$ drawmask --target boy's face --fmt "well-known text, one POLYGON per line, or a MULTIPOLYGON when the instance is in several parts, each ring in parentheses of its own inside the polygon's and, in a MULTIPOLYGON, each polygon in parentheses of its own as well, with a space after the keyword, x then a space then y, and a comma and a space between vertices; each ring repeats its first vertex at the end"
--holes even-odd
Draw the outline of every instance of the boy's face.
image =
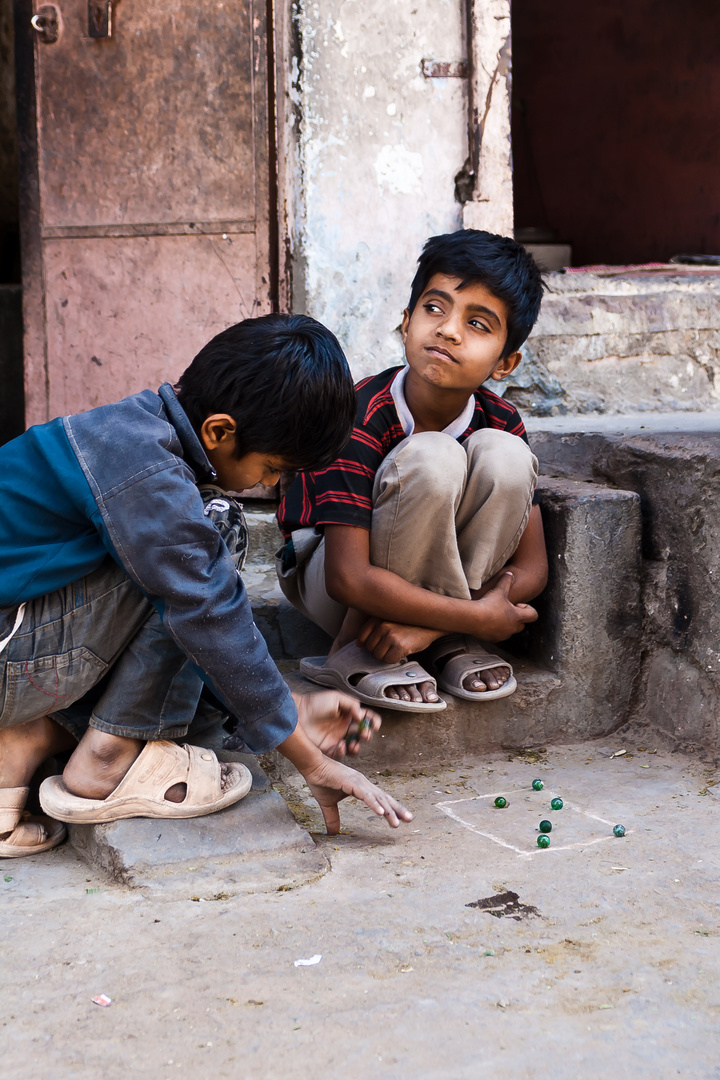
POLYGON ((216 414, 206 418, 199 433, 209 460, 217 475, 217 484, 224 490, 229 492, 246 490, 258 484, 273 486, 278 482, 281 473, 292 466, 278 456, 262 452, 250 452, 239 458, 235 456, 235 438, 236 424, 231 416, 224 414, 216 414))
POLYGON ((405 310, 402 325, 402 335, 409 367, 417 378, 440 389, 455 390, 471 393, 489 378, 500 380, 508 376, 520 362, 521 352, 515 352, 501 359, 507 337, 507 305, 482 284, 473 282, 460 290, 461 279, 436 273, 430 280, 411 315, 405 310))

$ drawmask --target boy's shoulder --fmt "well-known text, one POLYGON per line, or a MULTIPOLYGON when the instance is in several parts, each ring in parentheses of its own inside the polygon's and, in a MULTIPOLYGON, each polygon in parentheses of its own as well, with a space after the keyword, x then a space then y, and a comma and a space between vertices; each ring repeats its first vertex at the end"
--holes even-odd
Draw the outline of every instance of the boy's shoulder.
POLYGON ((398 418, 391 390, 392 384, 398 373, 403 369, 403 365, 396 365, 375 375, 367 377, 356 384, 357 411, 355 424, 356 428, 384 430, 398 425, 398 418))
MULTIPOLYGON (((525 426, 521 416, 516 407, 482 385, 475 391, 476 411, 481 410, 489 427, 507 431, 520 437, 527 439, 525 426)), ((485 426, 481 424, 477 426, 485 426)))
POLYGON ((171 386, 165 383, 156 392, 145 390, 110 404, 64 418, 63 424, 82 469, 94 490, 104 492, 133 482, 157 470, 175 467, 180 459, 201 479, 213 478, 214 473, 206 454, 171 386))
POLYGON ((386 394, 390 397, 390 388, 397 374, 403 369, 403 365, 395 365, 377 374, 366 377, 355 384, 355 389, 358 402, 369 402, 377 396, 382 396, 386 394))

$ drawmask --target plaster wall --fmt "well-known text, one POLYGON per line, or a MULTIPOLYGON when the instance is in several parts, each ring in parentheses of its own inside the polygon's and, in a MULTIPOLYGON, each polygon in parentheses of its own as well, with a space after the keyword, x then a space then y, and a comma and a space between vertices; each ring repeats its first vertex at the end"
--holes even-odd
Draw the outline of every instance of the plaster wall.
POLYGON ((292 266, 291 302, 294 309, 315 316, 338 334, 356 378, 382 370, 403 357, 398 328, 422 244, 430 235, 460 227, 463 209, 455 197, 455 177, 468 159, 468 78, 424 78, 421 60, 459 61, 467 56, 461 0, 441 0, 415 5, 395 0, 302 0, 292 10, 292 49, 287 86, 285 124, 291 130, 284 154, 285 169, 291 178, 281 210, 288 225, 292 266))

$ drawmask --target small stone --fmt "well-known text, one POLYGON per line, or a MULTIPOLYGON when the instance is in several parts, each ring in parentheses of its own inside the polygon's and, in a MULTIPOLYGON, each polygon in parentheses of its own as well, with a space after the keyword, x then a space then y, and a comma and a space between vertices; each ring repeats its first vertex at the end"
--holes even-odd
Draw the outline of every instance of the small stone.
POLYGON ((560 798, 553 798, 551 801, 551 809, 556 810, 561 810, 563 807, 563 800, 560 798))
POLYGON ((544 834, 537 837, 537 846, 540 848, 548 848, 550 845, 550 837, 544 834))
POLYGON ((541 833, 548 833, 552 831, 552 823, 548 820, 542 820, 539 824, 539 829, 541 833))
POLYGON ((544 785, 542 780, 538 778, 533 780, 531 785, 533 790, 538 791, 543 789, 544 785))
POLYGON ((503 796, 499 796, 495 799, 494 804, 496 808, 505 808, 507 805, 507 801, 503 796))
POLYGON ((626 831, 624 826, 620 824, 614 826, 613 833, 615 837, 624 837, 626 831))

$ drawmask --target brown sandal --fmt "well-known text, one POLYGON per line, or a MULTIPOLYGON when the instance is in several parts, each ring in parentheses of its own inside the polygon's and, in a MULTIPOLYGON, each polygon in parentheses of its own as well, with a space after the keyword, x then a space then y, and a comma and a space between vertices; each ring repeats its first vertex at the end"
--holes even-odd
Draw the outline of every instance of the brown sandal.
POLYGON ((116 789, 104 800, 77 797, 68 790, 61 776, 48 777, 40 786, 40 801, 44 810, 60 821, 93 824, 135 817, 162 818, 188 818, 210 814, 238 801, 248 793, 252 784, 252 775, 240 762, 224 763, 228 783, 223 791, 221 765, 213 751, 187 744, 180 746, 173 742, 159 740, 147 743, 116 789), (185 797, 180 803, 166 800, 166 792, 177 783, 184 783, 187 789, 185 797))
POLYGON ((30 790, 27 787, 0 789, 0 834, 9 833, 0 842, 0 858, 14 858, 35 855, 52 849, 60 844, 66 837, 66 828, 61 823, 43 815, 34 816, 23 810, 30 790))

